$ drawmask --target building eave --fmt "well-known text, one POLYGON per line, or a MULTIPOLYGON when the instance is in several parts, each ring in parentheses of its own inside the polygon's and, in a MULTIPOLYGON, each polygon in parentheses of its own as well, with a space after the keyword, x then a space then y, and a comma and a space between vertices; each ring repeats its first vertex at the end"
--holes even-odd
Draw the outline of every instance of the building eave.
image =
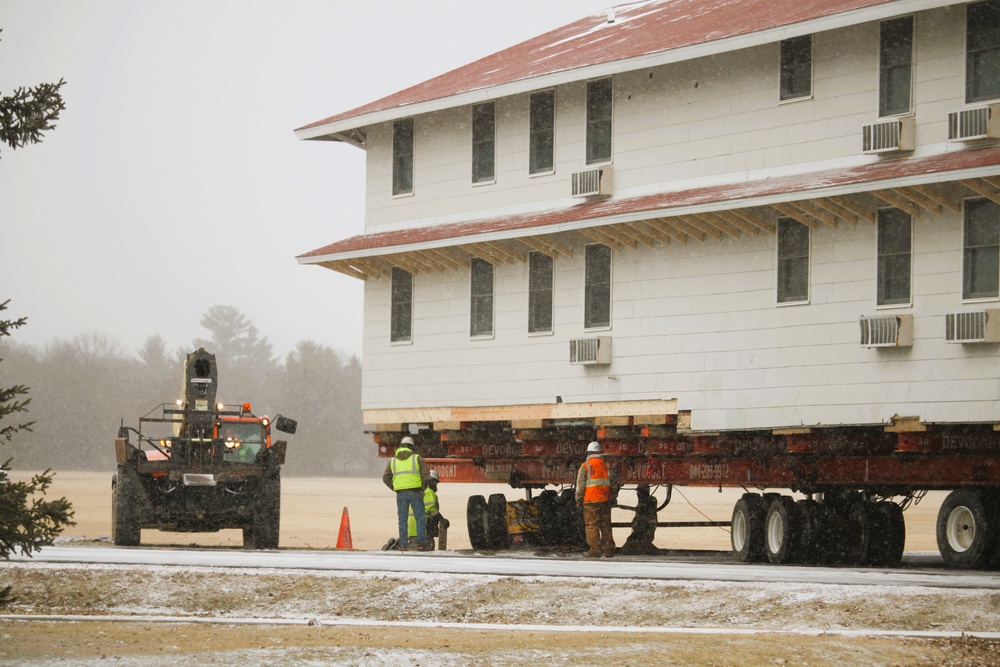
POLYGON ((580 81, 651 68, 754 47, 808 34, 813 34, 937 8, 966 3, 959 0, 897 0, 839 12, 800 22, 718 39, 704 41, 680 47, 617 60, 611 60, 581 67, 557 70, 543 74, 514 80, 495 85, 465 90, 455 94, 412 102, 356 114, 349 111, 334 117, 329 121, 320 121, 294 130, 299 140, 344 140, 355 131, 377 124, 541 90, 580 81))

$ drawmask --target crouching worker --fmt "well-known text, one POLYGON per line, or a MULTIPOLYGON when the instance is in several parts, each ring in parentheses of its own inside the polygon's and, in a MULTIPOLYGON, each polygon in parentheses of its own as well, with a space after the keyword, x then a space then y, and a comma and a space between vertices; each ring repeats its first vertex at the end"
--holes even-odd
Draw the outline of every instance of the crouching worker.
MULTIPOLYGON (((447 529, 450 524, 440 513, 437 489, 439 482, 439 476, 437 471, 431 470, 429 474, 428 485, 423 494, 427 543, 427 550, 434 550, 435 538, 438 538, 438 549, 447 550, 447 529)), ((417 531, 416 518, 411 508, 408 519, 408 535, 410 540, 416 539, 417 531)))
POLYGON ((635 515, 631 523, 631 533, 619 552, 624 555, 654 555, 662 553, 653 543, 657 526, 657 499, 650 494, 650 488, 648 484, 641 484, 636 488, 637 502, 635 509, 635 515))

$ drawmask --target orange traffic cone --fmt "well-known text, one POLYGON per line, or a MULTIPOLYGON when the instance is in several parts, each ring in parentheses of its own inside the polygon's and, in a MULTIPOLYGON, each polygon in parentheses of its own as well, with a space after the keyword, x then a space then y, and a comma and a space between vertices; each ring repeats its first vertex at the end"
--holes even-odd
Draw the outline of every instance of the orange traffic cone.
POLYGON ((343 511, 339 534, 336 549, 353 549, 348 508, 345 506, 343 511))

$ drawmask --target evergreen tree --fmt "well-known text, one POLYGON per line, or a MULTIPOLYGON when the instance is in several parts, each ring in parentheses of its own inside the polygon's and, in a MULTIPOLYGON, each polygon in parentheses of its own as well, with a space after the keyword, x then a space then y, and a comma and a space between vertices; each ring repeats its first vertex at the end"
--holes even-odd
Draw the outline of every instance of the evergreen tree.
MULTIPOLYGON (((10 476, 10 458, 0 465, 0 557, 6 559, 16 551, 29 555, 43 546, 52 544, 53 540, 66 526, 74 525, 71 504, 64 498, 45 501, 44 497, 52 481, 53 473, 49 470, 35 475, 28 481, 11 481, 10 476)), ((30 431, 34 422, 17 420, 21 423, 3 424, 6 418, 26 412, 31 399, 27 397, 29 390, 26 385, 17 384, 10 387, 0 387, 0 444, 10 441, 20 431, 30 431)), ((0 319, 0 338, 10 336, 12 331, 24 325, 27 319, 23 317, 15 320, 0 319)), ((10 595, 11 587, 7 586, 0 593, 0 606, 12 601, 10 595)), ((9 300, 0 303, 0 312, 6 310, 9 300)))
POLYGON ((66 82, 61 78, 58 83, 44 83, 31 87, 18 87, 11 95, 0 97, 0 141, 15 149, 31 143, 42 142, 42 133, 55 128, 54 122, 65 107, 60 90, 66 82))

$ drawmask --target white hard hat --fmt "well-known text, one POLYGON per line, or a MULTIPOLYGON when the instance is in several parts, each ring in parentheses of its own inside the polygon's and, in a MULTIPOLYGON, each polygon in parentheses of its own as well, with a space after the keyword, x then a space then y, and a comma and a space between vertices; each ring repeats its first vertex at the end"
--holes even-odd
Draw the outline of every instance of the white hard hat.
POLYGON ((439 475, 437 471, 432 469, 429 473, 429 475, 430 479, 435 480, 439 480, 439 475))
POLYGON ((413 446, 414 442, 413 438, 409 436, 404 436, 401 441, 401 445, 406 446, 406 445, 413 446))
POLYGON ((588 453, 602 453, 602 447, 598 441, 593 441, 589 443, 587 450, 588 453))

